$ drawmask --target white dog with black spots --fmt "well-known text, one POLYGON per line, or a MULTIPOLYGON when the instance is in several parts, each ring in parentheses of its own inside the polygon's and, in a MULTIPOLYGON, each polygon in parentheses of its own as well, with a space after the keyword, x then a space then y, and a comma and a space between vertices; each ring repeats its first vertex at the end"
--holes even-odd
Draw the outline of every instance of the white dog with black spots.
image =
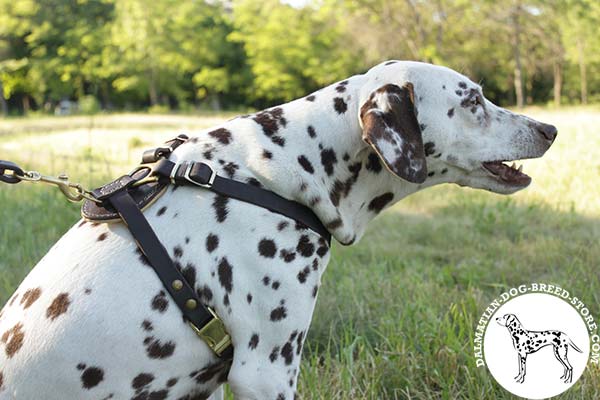
MULTIPOLYGON (((236 399, 289 400, 294 398, 302 348, 312 316, 322 275, 330 257, 329 245, 318 234, 289 219, 256 206, 192 187, 173 187, 144 213, 180 269, 207 305, 215 309, 231 335, 235 351, 232 362, 221 362, 183 320, 181 313, 139 251, 127 229, 121 223, 101 224, 82 221, 71 228, 28 275, 0 313, 0 399, 94 399, 205 399, 227 381, 236 399)), ((170 156, 172 161, 205 161, 223 176, 265 188, 311 208, 339 243, 350 246, 361 238, 368 223, 384 209, 412 193, 444 182, 509 194, 524 188, 531 182, 526 174, 501 162, 542 156, 556 138, 556 128, 498 107, 484 98, 481 87, 462 75, 447 68, 417 62, 389 61, 297 100, 251 115, 238 117, 187 141, 170 156)))

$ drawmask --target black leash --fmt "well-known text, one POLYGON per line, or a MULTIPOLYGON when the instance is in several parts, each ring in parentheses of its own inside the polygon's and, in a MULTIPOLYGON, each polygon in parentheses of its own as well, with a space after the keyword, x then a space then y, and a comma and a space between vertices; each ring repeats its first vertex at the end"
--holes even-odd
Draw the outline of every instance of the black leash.
POLYGON ((145 165, 91 192, 84 189, 78 184, 71 184, 66 177, 53 178, 43 176, 35 171, 25 172, 14 163, 0 160, 0 181, 12 184, 24 181, 40 181, 57 185, 72 202, 87 199, 82 208, 82 215, 88 219, 99 221, 108 220, 117 215, 127 226, 139 249, 146 258, 192 328, 220 358, 229 359, 233 357, 233 348, 230 337, 220 319, 212 309, 204 305, 197 294, 174 264, 167 251, 144 216, 141 209, 162 193, 168 184, 191 185, 207 189, 221 195, 259 206, 293 219, 316 232, 330 244, 331 235, 318 218, 309 208, 262 188, 219 176, 215 172, 209 165, 201 162, 185 161, 179 164, 167 160, 171 153, 188 139, 184 134, 165 143, 167 146, 149 150, 143 153, 143 164, 156 164, 151 168, 145 165))

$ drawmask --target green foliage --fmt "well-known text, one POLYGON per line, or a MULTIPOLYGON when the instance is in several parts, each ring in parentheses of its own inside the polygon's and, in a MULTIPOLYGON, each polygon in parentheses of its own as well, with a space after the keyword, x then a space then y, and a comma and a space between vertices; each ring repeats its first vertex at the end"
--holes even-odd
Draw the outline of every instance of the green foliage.
POLYGON ((600 43, 597 26, 600 22, 600 3, 593 0, 512 0, 506 3, 487 0, 311 0, 299 3, 276 0, 191 1, 161 0, 0 0, 0 105, 6 100, 11 111, 27 112, 31 109, 51 111, 61 99, 79 100, 86 96, 94 96, 102 108, 138 109, 157 106, 190 110, 250 107, 258 108, 299 97, 325 85, 363 71, 386 59, 410 59, 443 64, 463 72, 484 84, 488 97, 501 104, 547 102, 553 99, 568 102, 594 100, 600 93, 600 43))

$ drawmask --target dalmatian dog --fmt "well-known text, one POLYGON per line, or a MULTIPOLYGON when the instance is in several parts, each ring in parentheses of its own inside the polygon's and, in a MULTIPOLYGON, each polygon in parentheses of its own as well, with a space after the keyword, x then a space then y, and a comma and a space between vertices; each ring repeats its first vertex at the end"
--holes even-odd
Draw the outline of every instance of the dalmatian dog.
MULTIPOLYGON (((123 224, 78 222, 56 243, 11 296, 0 316, 0 399, 94 399, 205 399, 227 381, 236 399, 291 400, 295 394, 301 354, 330 251, 327 241, 301 224, 257 206, 227 198, 199 188, 173 186, 144 213, 179 268, 204 302, 220 315, 234 343, 234 358, 226 361, 218 359, 186 323, 123 224)), ((350 246, 361 238, 368 223, 383 210, 411 193, 446 182, 509 195, 530 185, 530 177, 502 162, 543 156, 558 134, 556 128, 501 108, 485 99, 481 87, 461 74, 446 68, 418 62, 389 61, 297 100, 247 116, 238 117, 188 140, 171 155, 172 161, 194 160, 210 163, 218 174, 265 188, 311 208, 339 243, 350 246)))
POLYGON ((564 369, 561 379, 566 383, 572 382, 572 378, 573 368, 569 362, 567 355, 569 346, 581 354, 582 352, 565 333, 557 330, 541 331, 535 331, 525 330, 515 314, 505 314, 504 316, 496 318, 497 324, 507 327, 512 339, 514 348, 518 351, 519 372, 515 379, 518 383, 523 383, 526 375, 526 365, 527 355, 534 353, 544 347, 552 345, 555 358, 560 362, 564 369))

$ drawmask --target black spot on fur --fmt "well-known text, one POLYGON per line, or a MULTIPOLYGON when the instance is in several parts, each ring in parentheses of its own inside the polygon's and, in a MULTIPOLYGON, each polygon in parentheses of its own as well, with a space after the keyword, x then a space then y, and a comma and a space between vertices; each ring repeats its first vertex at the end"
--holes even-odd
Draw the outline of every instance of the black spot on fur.
POLYGON ((265 238, 260 241, 258 245, 258 250, 260 255, 267 258, 272 258, 276 255, 277 249, 274 241, 270 239, 265 238))
POLYGON ((257 346, 259 342, 259 335, 255 333, 254 333, 250 339, 248 347, 252 350, 256 349, 257 346))
POLYGON ((319 238, 318 242, 319 246, 316 252, 319 257, 324 257, 322 256, 326 255, 329 250, 329 248, 325 239, 321 238, 319 238))
POLYGON ((261 183, 258 180, 253 177, 250 177, 246 179, 246 182, 251 185, 257 187, 262 187, 261 183))
POLYGON ((333 220, 326 223, 326 225, 325 225, 327 229, 332 230, 336 229, 342 226, 343 225, 343 221, 339 218, 337 218, 333 220))
POLYGON ((266 150, 263 150, 262 157, 265 159, 272 159, 273 155, 270 151, 266 150))
POLYGON ((153 375, 149 373, 140 373, 133 379, 131 384, 132 388, 136 389, 140 389, 148 385, 155 379, 154 375, 153 375))
POLYGON ((154 330, 152 329, 154 329, 152 324, 151 321, 147 320, 144 320, 141 325, 144 330, 149 332, 154 330))
POLYGON ((315 95, 310 95, 305 98, 307 101, 314 102, 315 98, 316 98, 315 95))
POLYGON ((240 167, 236 164, 232 162, 228 162, 223 168, 224 172, 225 171, 229 178, 233 178, 235 174, 235 173, 239 168, 240 167))
POLYGON ((315 173, 314 172, 314 169, 312 165, 308 159, 303 155, 301 155, 298 157, 298 161, 299 163, 305 171, 311 174, 315 173))
POLYGON ((223 257, 220 262, 218 266, 218 274, 220 283, 223 288, 229 293, 231 293, 233 287, 232 276, 232 267, 229 263, 226 257, 223 257))
POLYGON ((162 207, 158 210, 156 215, 159 216, 161 216, 166 212, 167 208, 168 207, 164 206, 162 207))
POLYGON ((219 237, 211 233, 207 236, 206 241, 206 248, 208 252, 212 252, 213 251, 217 248, 219 244, 219 237))
POLYGON ((397 62, 395 61, 389 61, 385 63, 384 66, 392 65, 393 64, 397 62))
POLYGON ((337 207, 339 204, 340 200, 348 195, 354 184, 357 180, 363 165, 359 162, 348 166, 348 170, 353 174, 344 181, 336 180, 330 192, 330 199, 333 205, 337 207))
POLYGON ((169 340, 162 345, 161 341, 152 337, 148 337, 144 342, 146 345, 146 351, 149 358, 156 359, 163 359, 171 356, 174 352, 175 348, 175 344, 169 340))
POLYGON ((263 111, 256 114, 252 119, 261 126, 264 134, 270 138, 272 142, 279 145, 283 147, 286 141, 281 137, 275 135, 278 131, 280 127, 285 127, 287 122, 283 116, 283 108, 277 107, 272 109, 263 111))
POLYGON ((210 136, 217 139, 220 143, 226 145, 230 144, 232 140, 232 136, 230 131, 224 128, 220 128, 213 131, 209 132, 209 136, 210 136))
POLYGON ((393 200, 394 196, 394 194, 390 192, 388 192, 383 194, 372 199, 368 206, 368 210, 378 213, 389 203, 393 200))
POLYGON ((287 263, 291 262, 296 258, 296 254, 295 252, 291 250, 281 249, 280 252, 279 256, 287 263))
POLYGON ((177 258, 181 258, 183 255, 183 249, 179 246, 175 246, 173 252, 174 250, 174 257, 177 258))
POLYGON ((292 362, 294 357, 294 350, 292 345, 290 342, 286 342, 282 348, 281 351, 281 355, 284 359, 285 361, 285 365, 291 365, 292 362))
POLYGON ((272 142, 282 147, 284 147, 285 143, 285 139, 280 136, 273 136, 271 139, 272 142))
POLYGON ((307 128, 307 131, 309 135, 311 138, 315 138, 316 136, 316 132, 313 126, 309 125, 307 128))
POLYGON ((464 82, 462 81, 458 83, 458 85, 461 89, 465 89, 467 88, 467 84, 464 82))
POLYGON ((448 170, 449 169, 445 168, 441 170, 441 174, 444 174, 448 172, 448 170))
POLYGON ((454 108, 450 108, 447 113, 447 116, 450 118, 452 118, 454 114, 454 108))
POLYGON ((216 195, 213 201, 212 205, 214 209, 216 214, 216 218, 219 223, 224 222, 228 214, 228 210, 227 205, 229 201, 229 198, 221 195, 216 195))
POLYGON ((287 316, 287 309, 283 306, 279 306, 271 311, 270 316, 271 321, 279 321, 286 318, 287 316))
POLYGON ((347 105, 344 100, 340 97, 336 97, 335 99, 334 97, 334 107, 335 111, 339 114, 342 114, 346 112, 347 110, 347 105))
POLYGON ((310 273, 310 268, 307 266, 297 274, 297 278, 299 282, 303 284, 305 283, 307 278, 310 273))
POLYGON ((252 294, 248 293, 247 296, 247 300, 248 304, 251 304, 252 302, 253 297, 252 294))
POLYGON ((321 152, 321 162, 324 167, 326 173, 330 176, 333 174, 334 166, 337 162, 337 158, 335 153, 333 149, 329 148, 322 151, 321 152))
POLYGON ((172 387, 176 385, 178 381, 178 379, 176 378, 170 378, 167 382, 167 384, 166 382, 167 387, 172 387))
POLYGON ((271 355, 270 353, 269 358, 271 362, 275 362, 277 360, 279 353, 279 348, 280 347, 276 346, 272 349, 271 355))
POLYGON ((168 300, 166 296, 166 294, 162 289, 158 294, 154 296, 151 303, 152 309, 153 309, 160 312, 160 313, 164 313, 166 310, 168 306, 168 300))
POLYGON ((304 257, 309 257, 313 255, 315 250, 314 246, 307 235, 302 235, 300 238, 296 248, 297 252, 301 254, 304 257))
POLYGON ((82 372, 81 379, 83 388, 88 389, 88 390, 96 386, 103 380, 104 376, 104 371, 97 367, 88 367, 82 372))
POLYGON ((435 175, 435 172, 433 171, 431 171, 428 173, 428 177, 431 177, 435 175))
POLYGON ((98 236, 97 240, 99 241, 103 241, 107 238, 108 234, 106 233, 102 233, 98 236))
POLYGON ((379 173, 382 169, 382 167, 381 163, 377 154, 373 152, 368 155, 368 159, 366 165, 366 169, 375 173, 379 173))
POLYGON ((203 303, 207 303, 211 301, 213 297, 213 294, 211 289, 206 285, 205 285, 200 288, 197 289, 196 292, 199 298, 203 303))
POLYGON ((435 144, 432 142, 428 142, 424 144, 424 151, 426 156, 428 156, 434 154, 435 150, 435 144))

